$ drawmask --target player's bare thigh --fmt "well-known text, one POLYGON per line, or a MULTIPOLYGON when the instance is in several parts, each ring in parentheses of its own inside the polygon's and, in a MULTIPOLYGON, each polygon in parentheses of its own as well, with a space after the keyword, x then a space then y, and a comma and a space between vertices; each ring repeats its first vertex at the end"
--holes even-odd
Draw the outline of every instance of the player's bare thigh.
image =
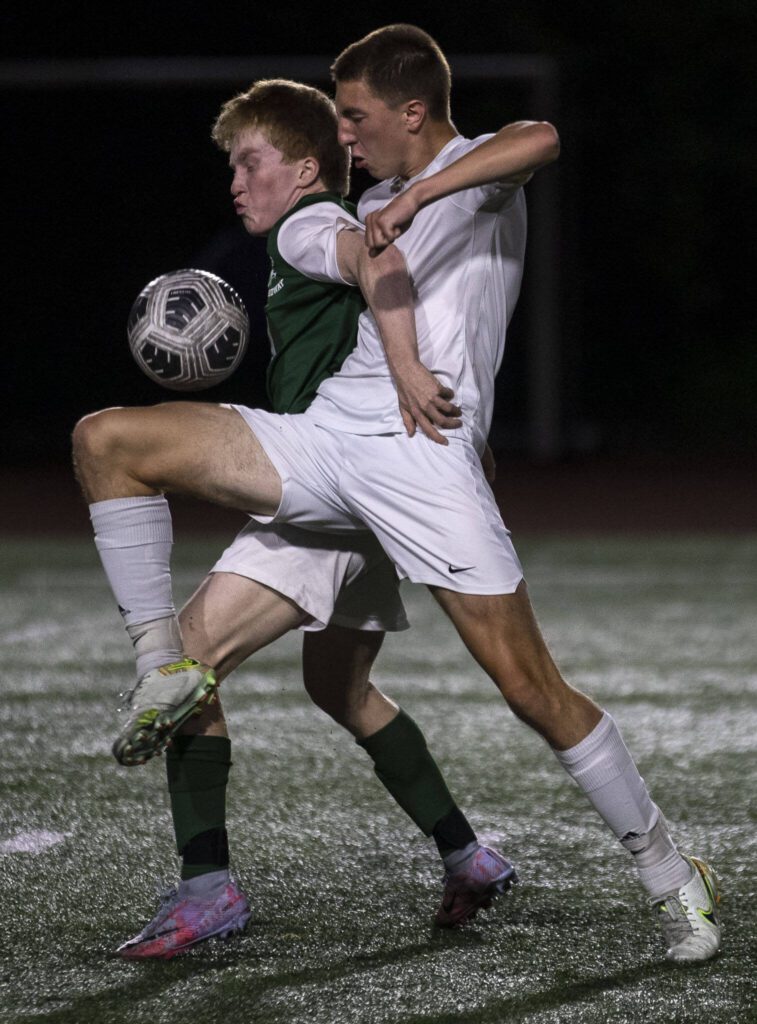
POLYGON ((144 408, 112 408, 87 416, 77 424, 74 433, 74 457, 78 475, 87 500, 91 502, 127 496, 148 495, 163 491, 176 491, 189 494, 229 507, 270 516, 277 510, 281 497, 281 480, 260 443, 240 415, 234 410, 209 403, 177 402, 144 408))
MULTIPOLYGON (((185 654, 213 667, 219 680, 224 679, 248 657, 301 624, 306 615, 293 601, 261 583, 232 573, 213 573, 207 576, 183 608, 179 616, 185 654)), ((217 702, 204 709, 201 715, 189 720, 182 729, 183 734, 204 735, 228 735, 221 705, 217 702)))
POLYGON ((514 594, 476 595, 458 593, 439 587, 430 587, 432 594, 455 625, 462 639, 474 657, 495 683, 514 712, 535 729, 556 749, 566 749, 578 743, 597 723, 602 714, 593 702, 565 682, 550 654, 532 610, 525 581, 521 581, 514 594))

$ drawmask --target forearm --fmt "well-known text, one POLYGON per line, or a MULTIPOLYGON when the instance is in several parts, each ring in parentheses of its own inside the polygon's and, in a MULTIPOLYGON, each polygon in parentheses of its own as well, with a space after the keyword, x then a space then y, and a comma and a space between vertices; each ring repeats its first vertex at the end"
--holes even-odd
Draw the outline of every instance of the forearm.
POLYGON ((384 349, 390 371, 395 379, 409 366, 419 362, 412 290, 404 258, 396 247, 390 246, 376 258, 369 258, 364 248, 360 249, 356 269, 356 278, 365 299, 375 319, 384 349))
POLYGON ((461 426, 461 409, 451 401, 455 394, 424 367, 419 358, 415 322, 413 290, 403 255, 394 245, 385 246, 380 253, 370 256, 361 234, 353 231, 341 231, 337 239, 337 257, 340 271, 345 281, 359 286, 376 322, 390 372, 395 383, 400 414, 408 434, 413 437, 417 426, 434 442, 444 445, 448 442, 437 428, 456 429, 461 426))
POLYGON ((459 191, 496 182, 512 181, 516 184, 526 179, 535 171, 556 159, 559 154, 559 138, 553 126, 546 122, 517 122, 503 128, 491 138, 439 172, 412 185, 410 189, 420 209, 439 199, 459 191))

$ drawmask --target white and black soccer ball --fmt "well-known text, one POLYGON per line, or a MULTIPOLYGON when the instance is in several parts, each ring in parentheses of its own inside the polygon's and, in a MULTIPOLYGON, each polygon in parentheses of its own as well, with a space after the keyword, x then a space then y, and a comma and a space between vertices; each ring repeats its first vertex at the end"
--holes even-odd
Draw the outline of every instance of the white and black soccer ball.
POLYGON ((127 329, 130 348, 135 360, 148 377, 167 388, 190 391, 206 389, 226 379, 238 366, 245 352, 249 335, 249 319, 241 298, 227 282, 212 273, 196 269, 184 269, 161 275, 146 285, 133 304, 129 315, 127 329))

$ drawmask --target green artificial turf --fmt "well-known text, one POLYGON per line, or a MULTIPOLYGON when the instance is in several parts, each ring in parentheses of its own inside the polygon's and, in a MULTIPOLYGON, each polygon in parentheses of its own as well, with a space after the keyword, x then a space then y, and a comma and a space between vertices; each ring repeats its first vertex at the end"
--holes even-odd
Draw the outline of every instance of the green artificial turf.
MULTIPOLYGON (((435 848, 390 801, 355 742, 310 704, 299 683, 299 639, 295 634, 258 654, 223 685, 234 748, 228 814, 233 867, 249 896, 254 915, 246 936, 230 943, 209 943, 171 962, 132 964, 111 957, 113 949, 145 924, 156 908, 155 881, 176 877, 162 762, 121 769, 110 756, 119 691, 131 685, 131 653, 90 543, 7 541, 0 562, 2 621, 2 800, 0 804, 0 1021, 315 1024, 387 1024, 524 1021, 533 1024, 696 1022, 743 1024, 756 1019, 757 849, 754 802, 757 723, 757 538, 530 539, 520 545, 534 603, 552 651, 567 677, 611 710, 683 849, 710 859, 723 879, 725 939, 719 959, 696 967, 671 966, 629 861, 537 736, 514 720, 423 589, 405 590, 413 630, 386 640, 373 680, 401 703, 420 725, 458 800, 482 838, 504 850, 517 864, 522 883, 464 931, 435 934, 429 925, 441 893, 441 870, 435 848)), ((177 601, 186 598, 222 545, 180 539, 174 559, 177 601)))

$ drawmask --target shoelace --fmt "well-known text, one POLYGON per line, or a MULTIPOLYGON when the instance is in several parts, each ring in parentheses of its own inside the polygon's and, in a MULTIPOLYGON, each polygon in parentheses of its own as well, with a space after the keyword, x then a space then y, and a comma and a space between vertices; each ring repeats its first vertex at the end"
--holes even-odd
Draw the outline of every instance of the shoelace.
POLYGON ((178 896, 178 888, 175 884, 167 886, 164 884, 160 885, 156 885, 156 893, 160 901, 158 910, 148 924, 143 930, 142 934, 148 936, 159 927, 168 915, 169 910, 171 906, 176 900, 178 896))
POLYGON ((122 713, 131 709, 131 702, 137 687, 136 685, 132 689, 119 692, 117 698, 119 702, 116 708, 116 713, 122 713))
POLYGON ((135 685, 129 690, 123 691, 118 694, 118 699, 123 702, 117 709, 118 712, 130 711, 134 709, 134 699, 141 686, 146 680, 147 676, 145 675, 135 683, 135 685))
POLYGON ((672 896, 661 901, 666 910, 660 909, 662 929, 668 941, 672 947, 683 941, 691 935, 694 930, 678 897, 672 896))

